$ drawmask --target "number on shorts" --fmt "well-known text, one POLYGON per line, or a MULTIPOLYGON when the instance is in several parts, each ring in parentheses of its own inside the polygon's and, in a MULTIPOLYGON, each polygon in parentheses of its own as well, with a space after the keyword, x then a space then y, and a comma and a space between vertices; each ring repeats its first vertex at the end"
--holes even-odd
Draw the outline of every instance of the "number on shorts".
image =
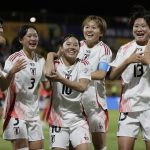
POLYGON ((55 133, 59 133, 61 131, 61 127, 53 126, 52 127, 52 133, 57 132, 55 133))
POLYGON ((19 124, 19 119, 17 118, 15 118, 16 121, 13 125, 15 126, 19 124))

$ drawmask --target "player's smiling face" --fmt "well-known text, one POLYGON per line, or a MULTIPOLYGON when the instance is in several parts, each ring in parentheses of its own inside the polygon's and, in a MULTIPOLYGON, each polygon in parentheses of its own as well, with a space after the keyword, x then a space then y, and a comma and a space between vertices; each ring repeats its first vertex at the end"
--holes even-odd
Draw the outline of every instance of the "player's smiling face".
POLYGON ((39 38, 36 30, 32 28, 29 28, 26 34, 20 41, 23 45, 23 48, 30 51, 34 51, 37 47, 39 40, 39 38))
POLYGON ((102 34, 99 27, 98 26, 98 25, 95 21, 91 20, 92 21, 87 22, 84 27, 83 29, 83 33, 87 43, 97 43, 98 42, 100 37, 102 36, 102 34))
POLYGON ((150 29, 148 25, 144 19, 145 18, 139 18, 135 20, 133 27, 133 35, 135 38, 136 42, 140 45, 146 45, 149 39, 150 35, 150 29))
POLYGON ((63 54, 63 57, 67 60, 72 63, 75 61, 79 51, 79 42, 75 37, 71 37, 67 39, 63 44, 61 49, 63 54))

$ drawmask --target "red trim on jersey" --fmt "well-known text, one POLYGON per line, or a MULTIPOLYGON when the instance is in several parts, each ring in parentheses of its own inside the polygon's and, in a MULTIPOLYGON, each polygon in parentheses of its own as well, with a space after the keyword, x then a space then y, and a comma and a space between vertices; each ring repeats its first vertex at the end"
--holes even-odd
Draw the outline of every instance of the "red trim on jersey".
POLYGON ((54 94, 53 90, 55 89, 52 89, 52 93, 50 102, 48 111, 46 117, 47 115, 46 120, 48 121, 49 125, 63 126, 62 125, 61 120, 58 118, 56 113, 55 112, 55 111, 52 106, 53 98, 53 92, 54 94))
POLYGON ((25 55, 22 50, 18 52, 16 52, 9 57, 10 62, 11 61, 14 61, 14 59, 21 56, 25 56, 25 55))
POLYGON ((82 60, 81 63, 85 64, 83 65, 88 65, 89 63, 90 62, 86 59, 82 60))
POLYGON ((50 115, 51 110, 52 106, 52 104, 53 98, 52 100, 53 94, 52 83, 50 81, 51 90, 52 88, 51 93, 50 100, 48 104, 46 116, 46 120, 49 122, 47 123, 51 122, 50 115))
POLYGON ((124 50, 127 50, 131 45, 135 43, 134 39, 133 41, 130 42, 122 46, 123 51, 124 50))
POLYGON ((89 126, 88 116, 85 111, 83 104, 81 103, 82 110, 82 114, 86 121, 87 121, 87 122, 89 126))
POLYGON ((108 46, 104 45, 105 50, 105 54, 107 55, 111 54, 110 53, 108 46))
POLYGON ((123 85, 121 91, 120 102, 119 111, 122 112, 130 112, 131 110, 130 104, 128 99, 124 100, 122 94, 123 96, 122 92, 123 94, 123 88, 124 90, 123 85))
POLYGON ((3 126, 3 132, 5 130, 11 118, 11 114, 14 108, 16 98, 16 94, 15 90, 16 92, 16 88, 15 84, 11 85, 10 85, 8 89, 8 96, 6 100, 7 101, 7 105, 5 115, 5 120, 3 126))
POLYGON ((99 44, 99 45, 104 47, 105 53, 105 55, 110 55, 111 54, 111 50, 110 49, 106 44, 101 41, 99 44))
POLYGON ((105 123, 105 131, 109 130, 108 129, 109 118, 109 114, 107 109, 105 110, 104 111, 106 116, 105 123))

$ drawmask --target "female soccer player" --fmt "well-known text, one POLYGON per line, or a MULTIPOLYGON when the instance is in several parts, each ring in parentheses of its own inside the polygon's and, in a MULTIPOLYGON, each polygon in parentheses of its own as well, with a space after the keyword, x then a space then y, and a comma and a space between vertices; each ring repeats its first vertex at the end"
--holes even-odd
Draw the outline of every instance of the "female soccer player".
POLYGON ((9 72, 13 64, 20 59, 24 59, 26 62, 26 67, 19 72, 15 74, 15 75, 10 85, 6 96, 4 112, 5 112, 5 116, 3 139, 11 141, 14 150, 30 150, 28 149, 36 150, 40 150, 44 149, 43 142, 43 138, 44 140, 42 128, 40 121, 38 101, 38 89, 40 81, 46 81, 45 77, 43 73, 43 68, 45 63, 45 59, 40 56, 36 53, 37 46, 39 41, 38 33, 35 27, 30 25, 22 25, 18 33, 18 37, 20 44, 16 49, 21 49, 17 52, 16 52, 9 56, 5 63, 4 70, 5 72, 9 72))
POLYGON ((135 141, 137 137, 140 129, 141 131, 143 140, 145 141, 146 146, 146 150, 150 149, 150 110, 150 60, 150 40, 149 42, 150 36, 150 13, 143 8, 142 6, 138 6, 136 10, 133 13, 130 19, 130 24, 132 28, 132 32, 135 39, 124 45, 119 49, 116 57, 114 61, 110 65, 112 66, 112 70, 110 75, 110 79, 114 80, 121 76, 122 80, 122 88, 123 86, 120 102, 120 115, 118 125, 118 129, 117 133, 118 139, 118 144, 119 150, 133 150, 134 148, 135 141))
POLYGON ((75 35, 69 34, 64 37, 60 45, 60 49, 62 56, 54 62, 56 71, 51 73, 53 74, 49 77, 52 82, 52 96, 49 115, 48 119, 50 127, 51 145, 52 149, 54 150, 67 149, 70 141, 75 150, 90 150, 90 139, 89 128, 86 120, 83 114, 83 108, 81 100, 82 100, 82 94, 87 88, 91 77, 90 74, 90 68, 88 64, 88 61, 84 61, 80 62, 77 57, 79 50, 79 40, 75 35))

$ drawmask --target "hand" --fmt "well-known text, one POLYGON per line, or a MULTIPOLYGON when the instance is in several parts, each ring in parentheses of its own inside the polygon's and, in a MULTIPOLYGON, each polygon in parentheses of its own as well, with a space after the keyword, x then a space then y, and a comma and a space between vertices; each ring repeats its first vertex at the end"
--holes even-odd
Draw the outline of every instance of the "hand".
POLYGON ((51 75, 47 76, 46 77, 51 81, 57 82, 61 81, 62 77, 61 76, 58 72, 52 72, 51 75))
POLYGON ((27 65, 25 60, 23 59, 18 59, 14 64, 10 71, 11 74, 14 74, 25 68, 26 66, 27 65))
POLYGON ((141 63, 146 64, 146 65, 150 64, 150 40, 149 40, 145 48, 143 55, 140 56, 140 59, 141 63))
POLYGON ((144 55, 141 55, 140 58, 141 63, 146 64, 146 65, 150 64, 150 51, 144 51, 144 55))
POLYGON ((127 59, 128 64, 135 63, 137 63, 141 61, 141 55, 144 53, 137 53, 137 50, 135 50, 127 59))

